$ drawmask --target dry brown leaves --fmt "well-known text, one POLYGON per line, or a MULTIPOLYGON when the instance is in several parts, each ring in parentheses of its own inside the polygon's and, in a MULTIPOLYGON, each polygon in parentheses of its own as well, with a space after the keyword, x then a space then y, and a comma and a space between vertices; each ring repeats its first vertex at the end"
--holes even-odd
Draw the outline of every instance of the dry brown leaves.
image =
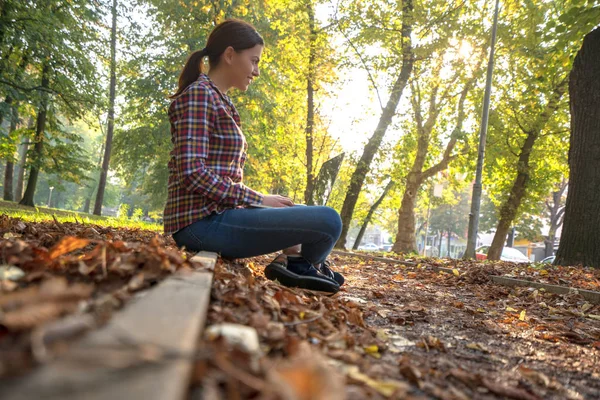
MULTIPOLYGON (((270 261, 270 257, 260 257, 241 263, 221 263, 216 267, 209 324, 231 322, 256 328, 261 344, 261 366, 290 359, 298 343, 309 344, 345 377, 345 394, 347 398, 468 399, 474 398, 497 399, 574 399, 591 398, 600 393, 600 387, 595 380, 600 371, 595 363, 599 356, 600 323, 589 316, 599 313, 600 307, 587 303, 578 295, 560 296, 526 288, 508 288, 491 284, 484 274, 500 274, 498 268, 490 264, 473 264, 473 274, 437 273, 421 263, 412 267, 345 257, 333 258, 349 282, 340 293, 329 298, 304 291, 285 288, 263 278, 262 268, 270 261)), ((211 387, 216 398, 236 397, 295 398, 269 392, 272 397, 265 395, 274 383, 265 369, 253 370, 234 351, 223 349, 221 356, 231 360, 227 366, 204 363, 203 375, 196 378, 196 384, 211 387)), ((289 374, 303 376, 299 381, 316 379, 297 365, 289 374)), ((319 396, 300 384, 291 384, 306 390, 315 398, 319 396)))
POLYGON ((137 291, 151 286, 178 269, 197 268, 201 266, 187 260, 188 255, 177 249, 171 239, 155 233, 138 230, 105 228, 100 226, 58 222, 28 223, 1 214, 0 224, 0 248, 1 264, 19 268, 26 273, 19 281, 0 281, 0 364, 0 375, 18 373, 30 365, 33 345, 32 336, 37 335, 45 345, 70 339, 71 335, 105 322, 114 310, 120 307, 137 291), (67 315, 91 313, 96 322, 91 325, 86 318, 79 319, 84 323, 63 322, 63 327, 58 319, 67 315))

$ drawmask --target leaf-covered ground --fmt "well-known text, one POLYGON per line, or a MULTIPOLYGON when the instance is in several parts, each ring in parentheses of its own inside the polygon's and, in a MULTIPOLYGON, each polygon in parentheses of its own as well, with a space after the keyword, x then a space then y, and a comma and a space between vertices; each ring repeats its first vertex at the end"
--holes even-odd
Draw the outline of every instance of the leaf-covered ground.
MULTIPOLYGON (((232 335, 208 335, 199 342, 189 398, 338 399, 392 398, 419 399, 600 399, 600 306, 589 303, 577 295, 559 296, 536 289, 502 287, 489 282, 488 274, 504 274, 596 290, 599 276, 596 271, 538 266, 468 263, 430 259, 414 260, 417 265, 409 266, 338 256, 332 259, 348 280, 342 291, 333 296, 286 288, 265 279, 262 271, 272 255, 243 260, 217 262, 208 316, 207 333, 224 322, 247 326, 246 333, 257 334, 259 346, 253 347, 251 339, 236 343, 232 335), (435 265, 457 269, 456 273, 435 273, 428 266, 435 265)), ((188 261, 190 255, 176 249, 172 241, 153 232, 64 223, 29 223, 1 216, 0 227, 2 263, 22 269, 26 275, 16 282, 2 279, 0 297, 0 375, 9 380, 13 374, 23 373, 61 351, 76 333, 99 326, 128 299, 178 269, 200 267, 188 261)))

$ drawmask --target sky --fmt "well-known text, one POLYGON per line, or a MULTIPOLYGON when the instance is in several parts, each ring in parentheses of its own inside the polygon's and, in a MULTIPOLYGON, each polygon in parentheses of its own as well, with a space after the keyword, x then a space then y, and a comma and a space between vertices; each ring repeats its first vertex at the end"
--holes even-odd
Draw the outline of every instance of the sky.
MULTIPOLYGON (((319 100, 321 113, 329 122, 328 132, 333 138, 338 139, 345 152, 360 151, 377 126, 381 110, 380 106, 365 69, 360 67, 354 67, 339 72, 339 80, 333 86, 328 88, 330 94, 329 98, 319 100)), ((317 5, 315 14, 321 25, 327 25, 335 10, 333 2, 317 5)), ((347 43, 341 34, 333 35, 333 48, 345 48, 347 43)), ((378 88, 383 103, 387 102, 387 91, 380 83, 378 88)))

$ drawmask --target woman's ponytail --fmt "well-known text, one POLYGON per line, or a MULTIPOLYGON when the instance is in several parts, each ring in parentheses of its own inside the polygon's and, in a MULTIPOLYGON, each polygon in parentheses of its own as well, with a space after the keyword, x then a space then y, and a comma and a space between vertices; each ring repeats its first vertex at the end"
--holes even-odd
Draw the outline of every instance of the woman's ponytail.
POLYGON ((217 66, 223 53, 228 47, 232 47, 236 52, 252 48, 257 45, 264 46, 264 40, 252 25, 244 21, 233 19, 229 19, 224 21, 214 28, 210 34, 206 43, 206 47, 191 54, 188 58, 179 79, 177 92, 169 98, 174 98, 178 96, 191 84, 198 79, 203 70, 203 61, 204 57, 208 57, 209 67, 213 68, 217 66))
POLYGON ((178 85, 178 89, 176 93, 169 98, 174 98, 178 96, 192 83, 197 80, 200 75, 203 71, 203 59, 208 55, 208 51, 205 47, 204 49, 193 52, 188 58, 186 62, 182 72, 179 77, 178 85))

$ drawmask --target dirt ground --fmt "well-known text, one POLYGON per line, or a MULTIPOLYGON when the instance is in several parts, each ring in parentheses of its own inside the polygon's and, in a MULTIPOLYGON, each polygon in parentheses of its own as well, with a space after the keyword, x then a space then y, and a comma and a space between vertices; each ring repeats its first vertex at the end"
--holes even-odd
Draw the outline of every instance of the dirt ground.
MULTIPOLYGON (((261 368, 253 371, 238 350, 225 346, 213 351, 212 356, 200 361, 195 379, 204 389, 195 392, 198 397, 210 387, 212 399, 218 392, 222 398, 277 398, 275 387, 285 384, 306 399, 344 398, 339 391, 350 399, 380 398, 449 399, 600 399, 600 306, 590 304, 577 295, 561 296, 534 289, 505 287, 492 284, 487 275, 509 269, 509 264, 452 263, 457 271, 451 274, 428 271, 426 261, 448 266, 448 260, 425 260, 414 267, 369 261, 348 257, 333 257, 338 269, 348 280, 342 291, 330 297, 284 288, 264 278, 261 271, 271 258, 261 257, 237 263, 222 263, 217 266, 208 324, 231 322, 255 327, 259 335, 263 353, 261 368), (215 363, 215 352, 219 352, 224 359, 215 363), (252 376, 253 380, 244 383, 244 375, 252 376)), ((590 288, 597 279, 596 271, 585 271, 589 275, 585 285, 590 288)), ((527 271, 528 267, 512 265, 514 272, 527 271)), ((542 277, 553 274, 553 267, 549 267, 542 277)), ((577 273, 582 285, 583 273, 577 273)))
MULTIPOLYGON (((505 287, 490 283, 489 275, 503 275, 592 290, 598 290, 599 271, 578 268, 466 262, 430 259, 411 259, 413 266, 365 260, 353 257, 332 256, 335 266, 346 278, 346 283, 335 296, 288 288, 266 279, 262 271, 274 255, 234 261, 217 261, 207 321, 207 333, 222 323, 239 324, 258 338, 257 346, 249 346, 250 340, 235 341, 228 335, 209 335, 199 340, 189 399, 366 399, 371 398, 442 399, 600 399, 600 306, 588 303, 580 295, 554 295, 539 289, 505 287), (452 273, 436 273, 429 267, 438 266, 454 269, 452 273)), ((0 215, 0 247, 3 267, 18 267, 25 275, 15 281, 0 279, 0 379, 25 374, 48 359, 48 355, 64 351, 76 335, 102 325, 139 290, 148 289, 177 270, 199 268, 189 260, 191 254, 176 249, 172 240, 148 231, 109 228, 73 223, 28 223, 0 215), (72 317, 70 325, 62 322, 72 317)))

